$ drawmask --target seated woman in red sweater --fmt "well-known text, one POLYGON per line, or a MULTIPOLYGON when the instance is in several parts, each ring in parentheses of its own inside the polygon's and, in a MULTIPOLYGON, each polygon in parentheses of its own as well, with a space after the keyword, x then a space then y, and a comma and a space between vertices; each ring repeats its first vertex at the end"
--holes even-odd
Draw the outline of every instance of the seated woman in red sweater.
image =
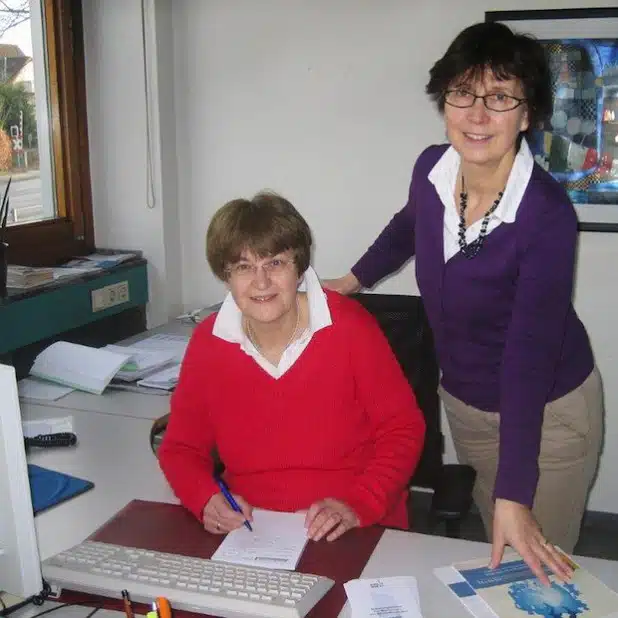
POLYGON ((178 384, 172 398, 170 419, 159 453, 160 465, 177 497, 212 533, 226 533, 251 520, 252 507, 284 511, 305 510, 309 538, 333 540, 353 527, 378 523, 407 529, 407 484, 418 461, 423 444, 425 425, 414 395, 375 319, 356 301, 323 289, 310 264, 311 232, 305 220, 287 200, 274 194, 260 193, 251 200, 239 199, 228 203, 214 215, 207 233, 207 258, 214 273, 230 290, 219 312, 206 318, 195 330, 185 355, 178 384), (225 479, 243 512, 238 514, 229 506, 213 477, 213 446, 225 464, 225 479))

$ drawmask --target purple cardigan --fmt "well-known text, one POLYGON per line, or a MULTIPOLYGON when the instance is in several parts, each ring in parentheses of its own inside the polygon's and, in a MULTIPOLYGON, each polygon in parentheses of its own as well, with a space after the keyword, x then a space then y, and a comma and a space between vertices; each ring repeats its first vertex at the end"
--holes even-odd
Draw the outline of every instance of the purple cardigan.
POLYGON ((504 223, 488 234, 480 253, 470 260, 458 253, 445 264, 443 248, 443 227, 444 207, 427 176, 448 146, 431 146, 421 154, 414 168, 407 204, 393 218, 352 270, 364 287, 370 287, 415 255, 417 281, 433 332, 445 390, 470 405, 487 411, 500 413, 500 453, 494 496, 532 506, 538 478, 538 461, 544 405, 577 388, 593 370, 594 362, 588 336, 571 303, 577 235, 577 220, 573 206, 561 186, 536 164, 513 223, 504 223))

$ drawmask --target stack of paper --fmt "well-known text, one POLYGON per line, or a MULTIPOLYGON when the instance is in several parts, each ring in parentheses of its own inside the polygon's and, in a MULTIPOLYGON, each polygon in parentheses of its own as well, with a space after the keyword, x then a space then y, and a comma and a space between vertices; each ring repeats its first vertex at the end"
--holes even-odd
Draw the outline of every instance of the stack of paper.
POLYGON ((129 361, 117 372, 113 378, 128 382, 133 382, 143 378, 169 364, 175 360, 175 352, 150 349, 143 349, 138 344, 130 346, 108 345, 103 349, 122 354, 130 355, 129 361))
POLYGON ((177 384, 180 372, 180 364, 184 356, 189 340, 188 336, 169 334, 155 334, 137 342, 135 346, 141 350, 147 352, 158 352, 172 355, 172 364, 160 370, 148 374, 145 378, 141 379, 137 382, 139 386, 167 391, 172 390, 177 384))
POLYGON ((30 372, 33 376, 96 394, 101 394, 112 378, 129 359, 130 355, 118 353, 103 349, 99 349, 72 343, 61 341, 51 345, 41 352, 36 358, 30 372))
POLYGON ((307 542, 307 533, 304 523, 306 516, 302 513, 294 513, 270 511, 261 509, 254 509, 253 513, 252 532, 243 526, 229 533, 213 555, 211 560, 235 563, 245 565, 294 571, 307 542))
POLYGON ((397 576, 373 579, 360 579, 352 580, 344 584, 345 589, 351 609, 351 618, 422 618, 417 583, 415 578, 411 576, 397 576))
POLYGON ((180 363, 183 358, 189 341, 189 337, 183 335, 165 334, 154 334, 134 344, 142 350, 155 350, 173 353, 175 362, 180 363))
POLYGON ((21 288, 25 289, 33 287, 53 281, 54 277, 52 268, 40 267, 34 267, 15 265, 8 265, 7 270, 7 287, 12 288, 21 288))
POLYGON ((177 384, 180 372, 180 364, 175 364, 171 366, 151 374, 136 382, 139 386, 156 389, 167 390, 172 390, 177 384))

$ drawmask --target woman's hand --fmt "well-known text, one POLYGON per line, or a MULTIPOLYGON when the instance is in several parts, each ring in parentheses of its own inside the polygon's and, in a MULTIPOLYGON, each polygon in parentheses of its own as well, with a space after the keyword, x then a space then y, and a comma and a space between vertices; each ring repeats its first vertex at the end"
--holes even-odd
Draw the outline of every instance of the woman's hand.
POLYGON ((549 585, 549 580, 541 565, 546 564, 562 581, 569 579, 573 574, 573 570, 562 554, 550 543, 545 539, 539 526, 528 507, 519 503, 503 499, 496 499, 495 504, 493 530, 493 541, 490 567, 495 568, 500 564, 506 544, 513 547, 543 584, 549 585))
POLYGON ((335 279, 328 279, 321 282, 323 287, 340 293, 346 295, 357 292, 361 289, 361 285, 359 281, 353 273, 351 272, 342 277, 335 279))
POLYGON ((305 519, 305 523, 308 538, 313 540, 318 541, 326 535, 326 540, 330 542, 336 539, 352 528, 359 526, 360 522, 358 517, 354 511, 345 503, 332 498, 325 498, 323 500, 313 503, 308 510, 305 519))
POLYGON ((253 508, 240 496, 233 494, 235 500, 242 510, 242 513, 236 512, 229 504, 222 493, 216 493, 209 500, 203 510, 203 524, 205 529, 214 534, 225 534, 242 526, 245 520, 252 521, 252 512, 253 508))

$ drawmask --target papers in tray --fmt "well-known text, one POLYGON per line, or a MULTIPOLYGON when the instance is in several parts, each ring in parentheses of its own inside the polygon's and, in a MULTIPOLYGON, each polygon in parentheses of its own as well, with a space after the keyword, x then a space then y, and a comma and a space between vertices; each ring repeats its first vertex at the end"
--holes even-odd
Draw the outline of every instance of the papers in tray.
POLYGON ((174 361, 180 363, 183 358, 189 341, 189 337, 183 335, 167 334, 156 334, 150 336, 135 343, 134 345, 142 350, 154 350, 168 352, 174 354, 174 361))
POLYGON ((574 570, 574 576, 566 583, 561 582, 546 568, 551 584, 548 588, 540 583, 517 553, 512 552, 506 555, 500 566, 489 570, 487 558, 468 561, 437 569, 433 572, 460 600, 471 613, 479 618, 526 618, 531 615, 548 616, 581 616, 587 618, 618 618, 618 595, 568 557, 574 570))
POLYGON ((138 386, 169 391, 175 387, 179 378, 180 368, 180 364, 176 364, 151 374, 137 382, 138 386))
POLYGON ((174 361, 176 355, 175 351, 167 351, 152 349, 141 349, 138 344, 129 346, 111 345, 106 345, 103 349, 117 353, 129 355, 129 361, 123 365, 113 378, 128 382, 133 382, 139 380, 174 361))
POLYGON ((306 514, 300 513, 288 513, 256 509, 253 512, 252 533, 244 526, 229 533, 213 555, 212 560, 253 566, 286 570, 294 570, 307 542, 307 536, 304 524, 306 514))
POLYGON ((411 576, 397 576, 373 579, 360 579, 352 580, 344 584, 345 589, 351 609, 352 618, 422 618, 417 583, 415 578, 411 576))
POLYGON ((37 356, 30 371, 31 375, 77 389, 97 394, 101 394, 112 378, 129 359, 129 355, 67 342, 61 341, 49 346, 37 356))

